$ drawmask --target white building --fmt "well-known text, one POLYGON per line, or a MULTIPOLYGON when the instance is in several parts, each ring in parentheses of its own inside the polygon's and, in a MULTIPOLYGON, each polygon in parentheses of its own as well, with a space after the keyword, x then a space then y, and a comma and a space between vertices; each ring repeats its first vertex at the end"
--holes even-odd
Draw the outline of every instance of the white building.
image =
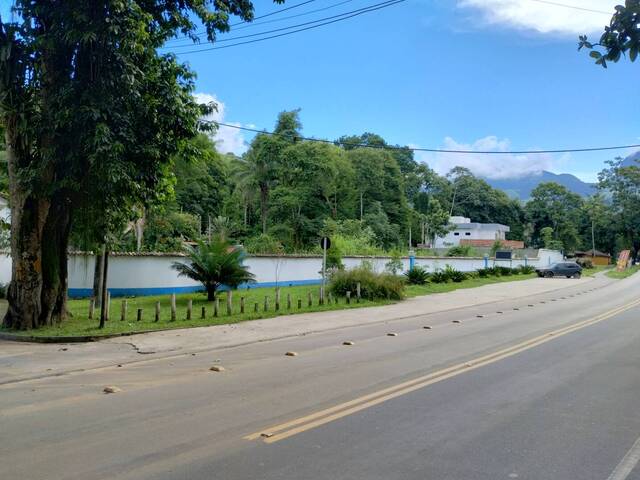
POLYGON ((472 222, 469 218, 453 216, 449 220, 451 229, 444 237, 436 237, 434 246, 437 248, 446 248, 459 245, 461 240, 481 240, 494 242, 496 240, 505 240, 506 233, 510 231, 510 227, 504 225, 492 223, 488 224, 472 222))

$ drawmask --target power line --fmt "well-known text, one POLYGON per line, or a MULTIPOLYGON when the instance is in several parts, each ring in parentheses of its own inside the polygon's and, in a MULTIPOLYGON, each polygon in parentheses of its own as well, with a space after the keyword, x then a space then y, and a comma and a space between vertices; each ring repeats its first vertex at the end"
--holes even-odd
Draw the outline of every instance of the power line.
MULTIPOLYGON (((482 151, 455 149, 419 148, 400 146, 359 144, 306 137, 296 136, 300 140, 331 144, 344 145, 355 147, 365 147, 389 150, 401 150, 405 151, 439 153, 466 154, 499 155, 547 154, 558 153, 573 153, 603 151, 618 150, 634 148, 640 148, 640 144, 620 145, 614 146, 575 148, 536 150, 500 151, 482 151)), ((202 122, 251 132, 261 134, 284 137, 291 137, 289 135, 246 127, 213 121, 204 121, 202 122)))
MULTIPOLYGON (((271 16, 302 6, 317 1, 315 0, 307 0, 300 3, 292 5, 288 7, 280 9, 270 13, 255 17, 252 21, 258 19, 265 18, 271 16)), ((243 21, 233 24, 228 25, 232 27, 244 24, 245 23, 251 23, 251 21, 243 21)), ((206 34, 206 29, 195 33, 195 35, 206 34)), ((178 38, 174 39, 168 41, 167 43, 173 41, 182 40, 178 38)))
MULTIPOLYGON (((309 15, 334 8, 345 4, 353 2, 355 0, 343 0, 343 1, 321 8, 304 12, 299 14, 287 16, 280 18, 260 22, 250 23, 247 25, 239 27, 234 29, 234 31, 237 31, 255 27, 266 24, 280 22, 291 19, 309 15)), ((173 44, 171 48, 176 48, 179 46, 194 46, 194 42, 190 40, 185 38, 187 41, 180 44, 179 45, 173 44)), ((213 42, 207 41, 204 43, 211 43, 213 42)))
MULTIPOLYGON (((390 4, 398 3, 398 0, 387 0, 383 2, 340 14, 322 18, 307 22, 261 32, 216 40, 216 43, 226 42, 261 36, 292 29, 292 28, 303 27, 321 22, 338 18, 358 12, 366 13, 375 7, 386 6, 390 4)), ((194 45, 190 45, 181 45, 172 47, 173 49, 191 47, 194 45)))
MULTIPOLYGON (((342 18, 337 18, 332 20, 291 31, 252 40, 244 41, 222 46, 191 50, 184 52, 176 52, 182 55, 222 49, 248 44, 285 36, 317 28, 349 19, 363 14, 368 13, 395 5, 407 1, 405 0, 390 0, 388 1, 373 5, 364 9, 356 10, 355 13, 349 14, 350 12, 343 14, 342 18)), ((288 27, 289 28, 293 28, 296 26, 288 27)))
POLYGON ((603 14, 610 16, 613 14, 606 11, 593 9, 571 5, 566 4, 552 1, 548 0, 528 0, 537 3, 555 6, 587 12, 603 14))

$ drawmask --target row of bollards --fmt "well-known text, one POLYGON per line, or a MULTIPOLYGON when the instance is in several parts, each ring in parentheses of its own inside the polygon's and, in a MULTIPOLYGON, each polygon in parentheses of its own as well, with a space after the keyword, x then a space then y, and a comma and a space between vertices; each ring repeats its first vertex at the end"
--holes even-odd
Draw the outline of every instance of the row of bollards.
MULTIPOLYGON (((338 304, 340 299, 333 296, 330 292, 326 295, 321 288, 317 301, 318 306, 338 304)), ((225 308, 227 317, 233 314, 233 291, 227 291, 225 308)), ((172 294, 170 298, 170 321, 177 321, 176 295, 172 294)), ((120 321, 126 321, 128 314, 128 302, 126 298, 121 301, 120 321)), ((216 298, 212 303, 213 317, 218 317, 222 315, 220 299, 216 298)), ((188 298, 187 303, 185 320, 193 320, 193 300, 188 298)), ((159 323, 161 316, 161 301, 155 302, 154 321, 159 323)), ((95 316, 95 298, 90 298, 88 318, 92 320, 95 316)), ((280 290, 276 290, 274 308, 276 312, 281 310, 280 290)), ((265 296, 261 311, 266 312, 270 311, 270 296, 265 296)), ((109 309, 111 302, 111 295, 108 291, 105 309, 106 320, 109 320, 109 309)), ((246 308, 245 297, 241 296, 239 304, 239 313, 244 315, 246 308)), ((286 293, 286 310, 292 310, 292 294, 286 293)), ((314 295, 308 291, 306 303, 308 307, 314 306, 314 295)), ((136 321, 143 321, 143 308, 138 308, 136 314, 136 321)), ((347 290, 345 298, 345 304, 351 304, 351 292, 347 290)), ((206 318, 206 306, 202 305, 200 315, 201 320, 206 318)), ((360 303, 360 285, 358 282, 356 292, 356 302, 360 303)), ((303 299, 297 298, 297 310, 303 309, 303 299)), ((253 310, 256 314, 260 311, 259 303, 255 301, 253 310)))

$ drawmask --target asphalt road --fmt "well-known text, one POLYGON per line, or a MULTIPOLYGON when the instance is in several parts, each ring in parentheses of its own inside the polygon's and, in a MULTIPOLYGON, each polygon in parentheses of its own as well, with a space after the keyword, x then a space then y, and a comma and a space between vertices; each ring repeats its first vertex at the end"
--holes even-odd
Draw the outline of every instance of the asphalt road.
POLYGON ((640 275, 616 283, 602 279, 537 296, 428 315, 416 311, 414 317, 232 348, 145 361, 0 386, 0 479, 296 479, 483 479, 640 480, 640 441, 640 275), (107 384, 122 390, 109 395, 101 392, 107 384), (208 370, 212 365, 224 367, 222 373, 208 370))

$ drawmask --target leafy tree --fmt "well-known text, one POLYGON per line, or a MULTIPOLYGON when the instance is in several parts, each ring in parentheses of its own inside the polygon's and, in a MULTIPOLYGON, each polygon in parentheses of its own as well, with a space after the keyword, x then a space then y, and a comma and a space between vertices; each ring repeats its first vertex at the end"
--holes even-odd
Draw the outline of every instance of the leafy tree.
MULTIPOLYGON (((200 237, 200 223, 199 218, 187 213, 181 212, 173 208, 155 207, 149 210, 146 221, 145 232, 143 239, 143 250, 155 252, 178 252, 182 251, 184 243, 188 241, 197 241, 200 237)), ((129 234, 129 238, 122 239, 130 245, 133 239, 129 234)), ((125 250, 131 250, 130 247, 125 250)))
POLYGON ((199 242, 197 247, 187 247, 188 263, 174 262, 172 266, 181 275, 202 283, 207 293, 208 300, 213 301, 219 288, 224 285, 234 289, 243 283, 255 282, 255 277, 242 262, 243 251, 232 246, 230 242, 216 236, 209 242, 199 242))
POLYGON ((544 246, 544 248, 555 250, 563 250, 564 246, 563 242, 554 238, 554 231, 552 227, 545 227, 541 229, 540 235, 544 246))
POLYGON ((175 178, 175 200, 177 204, 183 211, 201 217, 205 225, 209 216, 217 216, 221 213, 224 201, 228 193, 228 164, 226 159, 215 150, 215 145, 207 135, 200 134, 193 139, 188 141, 186 146, 176 157, 172 172, 175 178))
MULTIPOLYGON (((170 1, 157 0, 118 2, 112 0, 51 2, 47 0, 15 0, 15 21, 0 22, 0 120, 5 127, 12 215, 12 280, 8 290, 9 308, 4 320, 4 327, 26 329, 56 323, 66 316, 67 250, 71 226, 76 213, 84 208, 94 213, 128 212, 134 205, 145 204, 157 196, 169 162, 185 141, 196 134, 203 111, 192 99, 193 75, 186 65, 180 64, 174 55, 157 53, 164 42, 180 33, 196 38, 195 30, 200 22, 206 27, 208 40, 214 41, 217 32, 229 30, 229 21, 234 14, 246 21, 253 19, 252 3, 245 0, 227 0, 211 3, 198 0, 170 1)), ((92 223, 95 238, 100 234, 100 222, 92 223)))
POLYGON ((630 247, 632 251, 632 258, 636 258, 640 249, 640 167, 635 165, 629 166, 623 166, 621 158, 608 162, 609 168, 604 169, 599 175, 599 187, 608 191, 611 196, 612 207, 616 226, 621 235, 625 245, 630 247))
POLYGON ((553 240, 560 241, 567 251, 572 251, 580 246, 580 238, 578 230, 583 212, 582 207, 582 200, 580 196, 569 191, 563 186, 553 182, 546 182, 538 185, 531 193, 531 199, 525 207, 527 215, 534 228, 533 241, 535 245, 545 241, 542 235, 542 229, 549 226, 552 230, 553 240))
POLYGON ((624 5, 617 5, 609 25, 605 26, 604 32, 597 43, 593 43, 589 42, 586 35, 579 36, 579 50, 583 48, 590 50, 590 56, 595 59, 595 63, 607 69, 607 61, 617 63, 623 55, 627 55, 631 62, 635 61, 640 50, 640 0, 626 0, 624 5))
POLYGON ((261 224, 263 234, 267 234, 270 195, 277 182, 277 176, 278 166, 282 152, 285 148, 299 140, 301 127, 299 119, 299 110, 285 111, 280 113, 274 131, 275 135, 259 134, 252 141, 250 150, 245 154, 238 164, 236 170, 236 177, 239 187, 246 192, 255 192, 259 195, 261 224))

